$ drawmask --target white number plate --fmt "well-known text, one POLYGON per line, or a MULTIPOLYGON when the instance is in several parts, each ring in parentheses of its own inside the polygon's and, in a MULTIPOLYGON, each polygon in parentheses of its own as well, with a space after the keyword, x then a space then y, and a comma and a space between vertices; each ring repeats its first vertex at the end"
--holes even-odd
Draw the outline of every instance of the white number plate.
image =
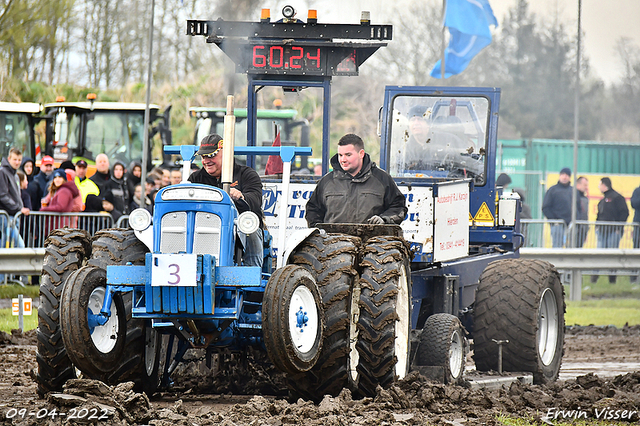
POLYGON ((197 254, 152 254, 152 268, 151 272, 152 278, 152 286, 183 287, 188 286, 193 287, 197 286, 197 254))

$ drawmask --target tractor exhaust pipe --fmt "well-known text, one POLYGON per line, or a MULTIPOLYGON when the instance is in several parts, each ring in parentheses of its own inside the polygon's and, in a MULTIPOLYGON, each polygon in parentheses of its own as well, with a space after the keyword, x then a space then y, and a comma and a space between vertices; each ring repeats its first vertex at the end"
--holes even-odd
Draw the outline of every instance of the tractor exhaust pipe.
POLYGON ((234 95, 229 95, 227 98, 227 107, 226 114, 224 118, 224 134, 222 166, 221 181, 225 192, 230 193, 231 185, 233 178, 233 166, 234 152, 235 130, 234 101, 234 95))

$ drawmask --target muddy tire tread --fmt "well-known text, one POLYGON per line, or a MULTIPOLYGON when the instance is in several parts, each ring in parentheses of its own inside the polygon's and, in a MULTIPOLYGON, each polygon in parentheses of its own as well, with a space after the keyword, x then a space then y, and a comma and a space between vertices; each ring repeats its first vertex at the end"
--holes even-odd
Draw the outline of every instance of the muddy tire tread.
MULTIPOLYGON (((376 386, 387 387, 395 381, 395 366, 397 359, 394 351, 395 337, 395 324, 399 319, 396 311, 398 290, 396 280, 399 275, 400 266, 404 263, 408 275, 408 253, 404 244, 393 237, 376 237, 368 240, 365 248, 361 265, 360 285, 361 289, 360 306, 360 315, 358 323, 358 330, 359 334, 356 346, 360 356, 358 367, 359 378, 358 389, 365 396, 376 396, 376 386)), ((411 293, 411 286, 409 282, 409 296, 411 293)))
POLYGON ((503 370, 532 372, 536 383, 557 380, 564 349, 564 314, 566 307, 564 300, 564 290, 557 271, 550 263, 538 260, 518 259, 508 259, 490 263, 481 276, 474 308, 474 353, 473 357, 477 369, 481 371, 497 370, 498 348, 492 339, 501 340, 508 339, 510 343, 503 345, 503 370), (557 297, 559 318, 558 337, 559 347, 551 369, 544 369, 539 360, 537 349, 537 313, 542 291, 546 288, 552 288, 557 297))
POLYGON ((344 387, 351 387, 349 370, 349 325, 351 312, 351 294, 353 286, 359 281, 356 267, 360 238, 339 234, 319 234, 309 238, 292 255, 293 264, 305 267, 315 278, 319 289, 325 314, 325 323, 323 347, 317 363, 310 371, 293 378, 290 382, 290 388, 304 397, 316 400, 326 395, 337 396, 344 387))
POLYGON ((45 251, 40 289, 40 302, 38 313, 37 346, 36 359, 38 368, 36 373, 37 393, 41 397, 52 391, 59 391, 67 380, 75 377, 75 370, 64 345, 59 320, 60 299, 65 282, 69 275, 81 267, 85 259, 91 254, 90 236, 86 231, 67 228, 53 230, 45 242, 45 251))

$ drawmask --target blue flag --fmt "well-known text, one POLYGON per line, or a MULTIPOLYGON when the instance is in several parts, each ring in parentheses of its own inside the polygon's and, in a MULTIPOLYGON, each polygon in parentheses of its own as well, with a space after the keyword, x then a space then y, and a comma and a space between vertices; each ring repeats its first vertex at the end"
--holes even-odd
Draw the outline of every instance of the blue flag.
MULTIPOLYGON (((489 25, 498 26, 497 21, 489 4, 488 0, 447 0, 444 26, 449 28, 450 42, 445 51, 445 78, 461 73, 475 56, 485 47, 491 43, 492 38, 489 25)), ((439 60, 431 72, 431 77, 441 78, 441 60, 439 60)))

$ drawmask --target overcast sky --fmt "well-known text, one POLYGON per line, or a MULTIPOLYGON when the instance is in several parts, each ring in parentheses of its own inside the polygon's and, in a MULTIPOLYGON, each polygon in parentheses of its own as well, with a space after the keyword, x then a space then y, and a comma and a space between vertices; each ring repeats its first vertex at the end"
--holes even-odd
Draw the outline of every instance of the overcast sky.
MULTIPOLYGON (((582 26, 584 36, 582 40, 583 53, 587 55, 594 73, 608 83, 621 78, 622 66, 614 50, 616 41, 623 36, 630 38, 635 45, 640 47, 640 0, 582 0, 582 26)), ((311 7, 318 10, 318 21, 324 23, 359 23, 360 10, 370 10, 373 23, 388 23, 384 15, 398 0, 272 0, 267 3, 279 20, 281 7, 289 3, 298 9, 300 18, 306 21, 306 10, 311 7)), ((529 0, 530 10, 540 17, 553 20, 556 12, 561 16, 567 30, 577 31, 577 18, 578 0, 529 0)), ((489 0, 499 24, 509 9, 515 6, 517 0, 489 0)))

